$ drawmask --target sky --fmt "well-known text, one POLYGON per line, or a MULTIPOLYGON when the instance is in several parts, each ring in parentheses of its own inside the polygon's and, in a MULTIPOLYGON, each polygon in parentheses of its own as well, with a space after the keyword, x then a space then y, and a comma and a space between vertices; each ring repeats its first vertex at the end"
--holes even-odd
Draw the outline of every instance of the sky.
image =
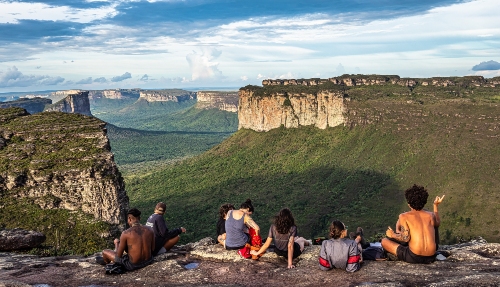
POLYGON ((141 88, 146 89, 211 87, 241 87, 249 84, 260 85, 263 79, 310 78, 326 78, 347 74, 376 74, 418 77, 480 75, 487 77, 500 76, 500 0, 310 0, 306 1, 280 0, 88 0, 0 0, 0 92, 81 89, 141 88))

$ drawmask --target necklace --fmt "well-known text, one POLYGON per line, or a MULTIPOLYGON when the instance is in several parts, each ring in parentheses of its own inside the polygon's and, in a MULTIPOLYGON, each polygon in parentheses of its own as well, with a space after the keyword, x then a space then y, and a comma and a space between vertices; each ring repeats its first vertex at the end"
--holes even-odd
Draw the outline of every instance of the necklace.
POLYGON ((132 226, 133 227, 142 225, 138 222, 135 223, 133 223, 132 226))

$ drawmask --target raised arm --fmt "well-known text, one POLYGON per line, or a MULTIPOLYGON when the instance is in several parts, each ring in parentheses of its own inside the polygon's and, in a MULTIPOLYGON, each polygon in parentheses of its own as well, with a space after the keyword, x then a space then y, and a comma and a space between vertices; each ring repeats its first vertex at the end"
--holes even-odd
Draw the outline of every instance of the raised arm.
POLYGON ((442 197, 437 196, 434 201, 433 207, 434 215, 434 221, 435 219, 434 227, 439 227, 440 225, 440 217, 438 211, 438 206, 443 200, 445 196, 444 194, 442 197))

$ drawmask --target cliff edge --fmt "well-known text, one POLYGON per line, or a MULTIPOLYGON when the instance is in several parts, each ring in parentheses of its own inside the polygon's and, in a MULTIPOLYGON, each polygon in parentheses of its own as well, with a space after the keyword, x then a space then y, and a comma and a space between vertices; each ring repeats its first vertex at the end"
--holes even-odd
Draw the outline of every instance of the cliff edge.
POLYGON ((18 108, 0 109, 0 199, 7 203, 9 198, 17 200, 27 198, 43 209, 63 209, 73 211, 82 211, 98 220, 113 224, 124 224, 128 201, 122 178, 113 159, 104 123, 98 119, 77 114, 70 114, 58 112, 47 112, 31 115, 18 108))

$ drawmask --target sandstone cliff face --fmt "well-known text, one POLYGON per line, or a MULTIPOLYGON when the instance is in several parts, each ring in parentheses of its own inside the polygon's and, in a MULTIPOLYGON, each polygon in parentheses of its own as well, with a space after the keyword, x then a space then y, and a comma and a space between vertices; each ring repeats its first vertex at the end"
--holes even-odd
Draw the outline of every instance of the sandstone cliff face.
POLYGON ((89 94, 88 90, 83 92, 79 92, 75 94, 71 94, 62 100, 46 108, 45 111, 57 111, 67 113, 76 113, 85 115, 92 116, 90 109, 89 94))
POLYGON ((252 129, 258 131, 266 131, 283 126, 287 128, 292 128, 312 125, 321 129, 337 126, 345 123, 345 102, 348 100, 339 92, 321 91, 316 94, 305 94, 279 93, 268 96, 256 96, 253 91, 241 89, 239 93, 239 106, 238 111, 239 129, 243 128, 252 129))
POLYGON ((238 112, 238 92, 229 92, 207 91, 198 91, 197 94, 197 103, 196 107, 200 109, 217 109, 230 112, 238 112))
POLYGON ((21 113, 17 110, 6 109, 0 111, 2 115, 0 123, 0 147, 0 197, 5 196, 15 198, 30 198, 43 209, 61 208, 71 210, 81 210, 86 213, 91 214, 97 219, 112 224, 124 224, 126 211, 128 207, 128 198, 125 191, 123 180, 114 162, 106 132, 105 123, 93 117, 87 117, 77 114, 71 114, 56 112, 46 112, 33 115, 28 115, 21 113))
POLYGON ((159 90, 141 91, 140 94, 139 100, 144 100, 150 102, 164 102, 168 101, 179 102, 196 99, 196 93, 183 90, 175 89, 169 90, 159 90))

